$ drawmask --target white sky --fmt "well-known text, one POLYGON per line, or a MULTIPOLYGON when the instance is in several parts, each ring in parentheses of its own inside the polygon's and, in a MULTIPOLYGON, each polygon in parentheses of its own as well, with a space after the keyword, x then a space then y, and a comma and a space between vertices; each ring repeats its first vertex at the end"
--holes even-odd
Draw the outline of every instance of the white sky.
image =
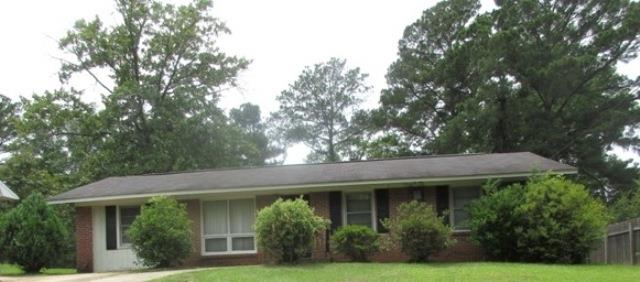
MULTIPOLYGON (((365 106, 375 108, 381 90, 386 86, 385 76, 388 66, 396 59, 397 45, 405 27, 415 21, 425 9, 437 2, 433 0, 325 0, 321 1, 281 0, 262 1, 258 0, 214 0, 214 15, 227 23, 233 34, 220 38, 220 45, 225 52, 253 60, 248 70, 242 73, 239 78, 240 88, 229 91, 222 96, 221 106, 227 110, 246 102, 260 105, 264 116, 278 107, 275 97, 297 78, 303 67, 327 60, 331 57, 346 58, 348 65, 360 67, 362 71, 369 74, 368 83, 373 86, 365 106)), ((92 19, 96 14, 107 23, 117 20, 113 0, 67 0, 47 1, 23 0, 2 2, 0 12, 0 93, 15 99, 61 87, 56 75, 60 65, 57 58, 64 56, 58 49, 56 40, 62 37, 79 18, 92 19)), ((71 81, 73 87, 85 90, 84 99, 91 102, 99 102, 102 91, 89 77, 80 77, 71 81)), ((290 148, 286 163, 302 163, 308 151, 302 144, 290 148)), ((638 60, 620 67, 622 72, 635 77, 640 75, 640 64, 638 60)), ((640 159, 635 153, 616 150, 624 158, 640 159)), ((493 8, 493 0, 482 0, 484 10, 493 8)), ((170 2, 187 2, 182 0, 170 2)))

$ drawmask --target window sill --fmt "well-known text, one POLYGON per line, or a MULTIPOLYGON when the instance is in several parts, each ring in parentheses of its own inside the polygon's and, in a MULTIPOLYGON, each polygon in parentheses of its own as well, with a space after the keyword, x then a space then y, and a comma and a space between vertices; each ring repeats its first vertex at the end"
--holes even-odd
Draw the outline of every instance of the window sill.
POLYGON ((453 234, 456 235, 466 235, 471 233, 471 232, 470 228, 469 230, 453 230, 453 234))
POLYGON ((233 256, 252 255, 256 255, 258 251, 255 250, 251 251, 240 251, 220 252, 204 252, 200 254, 204 257, 226 256, 233 256))

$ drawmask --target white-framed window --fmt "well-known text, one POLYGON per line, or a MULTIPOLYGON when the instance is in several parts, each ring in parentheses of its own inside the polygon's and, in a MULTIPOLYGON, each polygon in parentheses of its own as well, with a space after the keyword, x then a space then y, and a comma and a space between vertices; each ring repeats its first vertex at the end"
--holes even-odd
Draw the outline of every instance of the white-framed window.
POLYGON ((131 242, 130 238, 126 234, 126 232, 131 225, 135 219, 140 213, 140 206, 118 206, 116 219, 117 217, 118 239, 118 249, 125 249, 131 247, 131 242))
POLYGON ((345 225, 362 225, 367 226, 375 230, 377 225, 375 218, 374 195, 373 191, 363 191, 359 192, 343 192, 343 221, 345 225))
POLYGON ((450 197, 450 219, 451 225, 455 231, 469 231, 470 229, 469 223, 470 215, 467 209, 470 203, 480 197, 481 188, 475 186, 473 187, 451 187, 449 195, 450 197))
POLYGON ((227 200, 202 201, 202 250, 203 254, 223 254, 246 253, 256 253, 254 224, 255 218, 255 203, 254 199, 233 199, 227 200))

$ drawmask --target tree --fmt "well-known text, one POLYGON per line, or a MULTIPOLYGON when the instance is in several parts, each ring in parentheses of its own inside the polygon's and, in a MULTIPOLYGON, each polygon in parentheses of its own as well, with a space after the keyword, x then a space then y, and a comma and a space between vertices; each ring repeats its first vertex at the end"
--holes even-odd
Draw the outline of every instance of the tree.
POLYGON ((238 144, 247 146, 239 151, 245 154, 243 157, 248 165, 264 165, 267 160, 273 159, 277 156, 283 153, 284 149, 282 149, 276 145, 272 144, 267 135, 268 125, 262 120, 261 115, 260 106, 249 103, 244 103, 237 108, 231 109, 229 116, 232 125, 239 129, 241 136, 237 138, 241 143, 238 144))
MULTIPOLYGON (((6 145, 6 151, 10 153, 9 157, 0 168, 0 178, 23 199, 34 193, 50 196, 66 191, 71 188, 88 182, 100 176, 95 174, 101 166, 99 150, 101 146, 102 135, 100 121, 92 105, 82 102, 80 98, 81 93, 76 91, 55 90, 46 92, 41 95, 33 95, 30 99, 22 98, 19 116, 13 119, 11 126, 14 130, 14 136, 10 144, 6 145)), ((75 258, 73 252, 65 252, 49 263, 60 265, 72 265, 75 258)), ((63 218, 72 218, 75 212, 73 207, 64 205, 56 208, 59 216, 63 218)), ((65 232, 69 234, 73 232, 73 221, 64 221, 65 232)), ((73 250, 74 240, 68 235, 64 244, 73 250)))
POLYGON ((592 192, 609 199, 619 191, 625 191, 639 174, 639 168, 620 165, 621 161, 606 155, 614 144, 638 150, 640 139, 636 133, 640 120, 638 85, 640 80, 632 80, 616 71, 616 64, 636 58, 640 42, 640 3, 628 1, 610 1, 604 4, 600 1, 502 1, 500 7, 491 12, 480 13, 478 0, 447 0, 425 11, 419 20, 407 27, 399 46, 399 59, 390 66, 387 76, 389 87, 382 92, 380 108, 374 114, 386 121, 383 128, 392 130, 420 154, 529 151, 579 167, 581 181, 591 184, 592 192))
POLYGON ((53 208, 47 204, 45 199, 40 193, 34 193, 25 199, 16 207, 0 217, 0 251, 9 262, 17 264, 27 273, 35 273, 40 271, 44 267, 49 266, 58 258, 64 255, 67 251, 65 242, 67 241, 69 235, 64 227, 64 223, 58 216, 53 208))
POLYGON ((348 156, 362 131, 357 127, 352 119, 362 101, 362 96, 371 88, 364 83, 367 75, 360 72, 360 68, 346 69, 346 60, 331 57, 329 61, 317 64, 312 67, 305 67, 298 79, 279 95, 277 99, 280 103, 280 110, 273 115, 274 119, 281 119, 284 132, 283 137, 292 142, 301 142, 310 147, 312 151, 307 158, 307 162, 332 162, 339 161, 348 156))
POLYGON ((17 117, 17 113, 19 109, 19 104, 14 102, 9 98, 5 96, 0 94, 0 153, 5 152, 7 144, 12 140, 15 135, 15 130, 13 122, 17 117))
POLYGON ((79 20, 60 42, 60 47, 73 58, 63 61, 60 73, 61 81, 66 82, 75 75, 82 73, 91 76, 104 91, 104 110, 100 112, 103 129, 107 131, 101 151, 103 173, 109 175, 135 174, 242 164, 243 160, 236 154, 232 131, 224 114, 217 104, 221 89, 234 86, 237 73, 247 67, 249 61, 225 54, 216 47, 215 40, 221 34, 230 32, 225 25, 210 15, 212 4, 209 0, 195 0, 190 4, 179 6, 148 0, 117 0, 117 14, 122 18, 114 26, 106 27, 98 17, 91 21, 79 20))
POLYGON ((187 213, 185 204, 178 203, 175 199, 163 196, 158 196, 150 199, 146 204, 142 206, 140 215, 134 221, 127 231, 127 235, 131 238, 133 250, 142 261, 145 266, 154 267, 167 267, 180 264, 192 251, 191 238, 191 228, 187 213))
POLYGON ((640 218, 640 180, 638 180, 633 190, 620 196, 610 207, 611 218, 612 222, 618 222, 622 221, 636 218, 640 218))
POLYGON ((99 165, 98 152, 101 146, 100 121, 92 105, 82 102, 80 98, 81 93, 74 91, 57 90, 39 95, 33 95, 31 99, 22 98, 22 108, 20 117, 15 119, 12 124, 15 130, 15 136, 11 144, 6 147, 11 156, 0 170, 3 181, 8 185, 21 197, 25 197, 36 191, 48 197, 63 192, 76 185, 90 181, 95 177, 93 173, 99 165))

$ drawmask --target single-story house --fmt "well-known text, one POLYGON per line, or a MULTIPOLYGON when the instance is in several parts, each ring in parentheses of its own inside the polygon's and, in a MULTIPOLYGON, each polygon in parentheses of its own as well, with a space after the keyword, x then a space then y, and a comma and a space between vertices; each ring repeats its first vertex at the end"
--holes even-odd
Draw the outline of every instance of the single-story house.
MULTIPOLYGON (((124 232, 139 213, 141 204, 154 195, 172 196, 185 204, 191 221, 194 250, 185 263, 189 265, 220 265, 260 263, 266 258, 256 245, 254 229, 254 219, 259 210, 277 199, 303 196, 319 215, 331 220, 331 230, 319 235, 310 260, 340 259, 330 252, 329 239, 332 230, 344 224, 362 224, 382 233, 386 232, 379 221, 394 216, 400 203, 412 200, 426 201, 441 215, 445 210, 458 242, 454 246, 436 255, 434 261, 462 261, 483 259, 482 251, 468 241, 468 213, 465 208, 468 203, 481 195, 481 185, 489 179, 500 179, 507 183, 525 180, 536 171, 564 174, 576 174, 576 168, 527 152, 515 153, 448 155, 347 162, 274 166, 234 169, 218 169, 201 171, 110 177, 55 196, 49 201, 54 204, 74 204, 76 208, 76 235, 77 267, 79 271, 109 271, 136 268, 136 257, 124 232)), ((407 259, 399 250, 378 252, 373 259, 379 261, 396 261, 407 259)))

